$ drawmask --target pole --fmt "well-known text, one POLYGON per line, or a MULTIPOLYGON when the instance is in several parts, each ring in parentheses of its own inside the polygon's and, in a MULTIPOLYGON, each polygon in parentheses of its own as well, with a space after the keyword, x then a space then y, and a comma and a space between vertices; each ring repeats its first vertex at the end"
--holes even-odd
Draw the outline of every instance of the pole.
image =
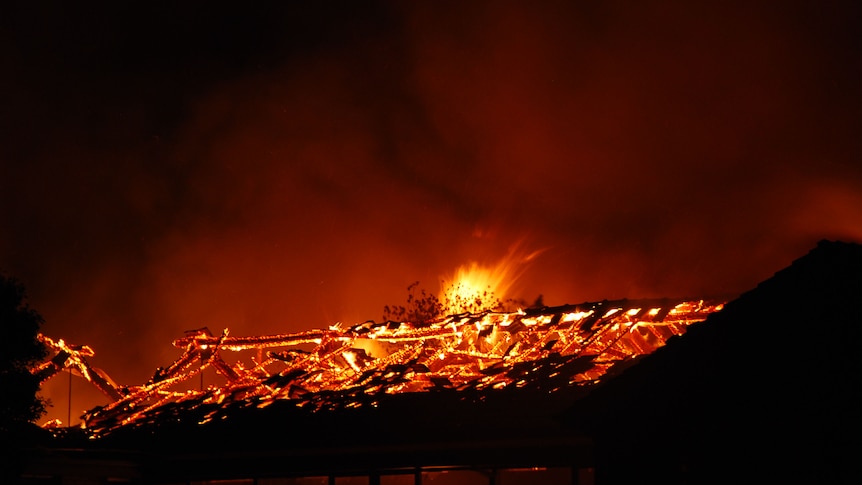
POLYGON ((71 427, 71 414, 72 392, 72 370, 70 366, 69 370, 69 374, 68 397, 68 404, 67 423, 67 427, 71 427))

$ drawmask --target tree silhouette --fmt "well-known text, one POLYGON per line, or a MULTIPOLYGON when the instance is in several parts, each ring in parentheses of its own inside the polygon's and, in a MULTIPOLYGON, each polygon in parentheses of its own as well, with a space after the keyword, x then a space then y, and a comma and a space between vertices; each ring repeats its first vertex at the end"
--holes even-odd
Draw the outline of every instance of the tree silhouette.
POLYGON ((425 324, 442 315, 444 307, 440 301, 435 295, 428 293, 423 289, 419 289, 420 293, 416 293, 418 288, 419 282, 417 281, 408 286, 408 297, 405 305, 388 305, 384 306, 383 321, 413 322, 411 323, 425 324))
POLYGON ((0 273, 0 432, 8 431, 20 425, 35 421, 45 413, 45 402, 36 396, 39 389, 39 380, 28 370, 46 356, 47 351, 44 345, 37 338, 43 318, 26 304, 26 293, 22 284, 16 280, 0 273))
MULTIPOLYGON (((419 287, 419 281, 415 281, 407 287, 408 295, 405 305, 385 305, 383 313, 383 321, 410 322, 416 324, 428 324, 437 319, 447 316, 447 312, 460 313, 480 313, 486 311, 504 311, 511 312, 518 308, 527 308, 525 301, 508 298, 501 301, 490 288, 480 293, 471 294, 470 291, 463 292, 459 291, 463 284, 459 282, 452 283, 449 291, 445 292, 442 300, 436 296, 419 287)), ((533 306, 543 306, 541 294, 533 306)))

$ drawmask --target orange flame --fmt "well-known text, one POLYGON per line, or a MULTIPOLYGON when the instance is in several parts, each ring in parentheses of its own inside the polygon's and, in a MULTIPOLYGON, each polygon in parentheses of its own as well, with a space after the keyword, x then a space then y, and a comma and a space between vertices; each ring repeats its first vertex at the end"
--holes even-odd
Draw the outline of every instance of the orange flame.
POLYGON ((525 254, 515 245, 510 250, 507 255, 494 265, 488 266, 473 262, 459 267, 452 277, 444 277, 440 298, 445 315, 450 315, 468 312, 475 313, 490 310, 499 310, 504 299, 509 297, 509 291, 517 280, 524 272, 526 264, 540 254, 540 250, 525 254))

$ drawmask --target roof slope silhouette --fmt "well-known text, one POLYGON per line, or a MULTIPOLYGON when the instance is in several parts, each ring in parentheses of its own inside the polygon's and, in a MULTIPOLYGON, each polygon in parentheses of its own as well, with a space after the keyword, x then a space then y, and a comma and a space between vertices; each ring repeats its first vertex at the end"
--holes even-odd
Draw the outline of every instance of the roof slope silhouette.
POLYGON ((635 476, 676 476, 680 482, 701 483, 724 480, 775 479, 782 476, 797 481, 838 483, 860 473, 856 466, 860 449, 860 396, 862 369, 859 350, 862 334, 862 245, 823 241, 809 253, 727 305, 724 310, 691 327, 685 335, 668 340, 668 344, 578 402, 566 413, 569 422, 595 438, 600 469, 606 471, 605 482, 624 482, 635 476))

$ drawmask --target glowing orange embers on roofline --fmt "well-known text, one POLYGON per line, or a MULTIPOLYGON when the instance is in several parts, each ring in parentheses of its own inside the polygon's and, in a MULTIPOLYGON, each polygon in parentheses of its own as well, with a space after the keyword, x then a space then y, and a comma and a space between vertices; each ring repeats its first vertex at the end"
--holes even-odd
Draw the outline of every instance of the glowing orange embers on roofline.
POLYGON ((373 405, 385 395, 434 391, 462 391, 492 392, 505 388, 554 392, 566 388, 591 386, 616 365, 629 363, 636 357, 654 352, 672 336, 685 333, 687 326, 722 308, 721 302, 664 300, 623 300, 531 309, 517 312, 489 312, 456 314, 418 325, 410 322, 367 322, 342 329, 338 327, 290 334, 253 337, 232 337, 227 330, 215 337, 206 329, 193 330, 173 343, 185 351, 174 363, 157 371, 150 382, 143 385, 109 390, 112 403, 86 413, 83 425, 95 435, 103 435, 121 427, 157 422, 168 409, 175 417, 178 409, 201 409, 207 405, 215 405, 198 420, 202 424, 219 417, 227 403, 241 407, 265 407, 282 400, 313 411, 340 409, 373 405), (189 380, 210 366, 224 378, 224 383, 201 389, 177 390, 179 383, 189 380), (245 350, 254 355, 231 364, 222 357, 228 351, 239 357, 245 350))

